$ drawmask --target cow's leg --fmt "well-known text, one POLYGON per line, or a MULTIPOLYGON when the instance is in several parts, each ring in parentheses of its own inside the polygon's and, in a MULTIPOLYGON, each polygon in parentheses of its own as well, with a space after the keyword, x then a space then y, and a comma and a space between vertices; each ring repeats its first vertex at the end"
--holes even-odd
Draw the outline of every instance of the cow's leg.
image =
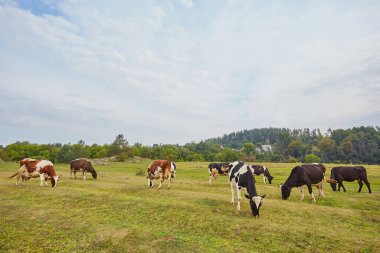
POLYGON ((319 192, 319 197, 320 197, 324 198, 323 185, 322 183, 321 183, 318 188, 319 192))
POLYGON ((74 169, 74 176, 76 180, 76 171, 74 169))
POLYGON ((263 181, 265 185, 266 183, 266 177, 263 173, 263 181))
POLYGON ((303 201, 305 196, 304 193, 304 191, 303 186, 300 186, 299 188, 301 192, 301 200, 303 201))
MULTIPOLYGON (((22 180, 22 174, 26 172, 27 172, 27 170, 25 166, 23 164, 23 166, 19 168, 19 171, 17 175, 16 181, 16 185, 18 185, 21 177, 22 180)), ((21 182, 22 184, 23 179, 21 182)))
POLYGON ((346 192, 346 190, 342 182, 344 181, 340 181, 339 183, 342 188, 343 188, 344 192, 346 192))
POLYGON ((83 180, 86 180, 86 171, 83 170, 82 172, 83 178, 83 180))
POLYGON ((20 171, 17 175, 16 184, 17 185, 19 185, 19 181, 21 177, 21 176, 22 175, 20 171))
POLYGON ((359 192, 361 192, 363 185, 363 183, 361 179, 358 179, 359 187, 358 193, 359 192))
POLYGON ((168 182, 169 180, 168 185, 168 189, 170 189, 171 179, 171 174, 169 174, 168 177, 168 182))
POLYGON ((152 184, 150 178, 147 178, 148 183, 147 181, 147 187, 152 187, 152 184))
POLYGON ((372 193, 370 186, 370 184, 367 179, 365 179, 363 180, 367 187, 369 191, 369 193, 372 193))
POLYGON ((307 185, 309 192, 310 195, 313 202, 314 203, 316 203, 316 200, 313 194, 312 189, 312 185, 311 184, 307 184, 307 185))
POLYGON ((231 196, 232 196, 231 201, 232 206, 234 206, 234 187, 232 182, 230 182, 231 196))
POLYGON ((163 180, 163 175, 164 174, 160 173, 160 177, 159 180, 160 178, 160 183, 158 187, 159 190, 162 186, 162 183, 164 179, 163 180))
POLYGON ((212 183, 213 174, 210 174, 209 179, 209 184, 211 187, 212 183))
POLYGON ((44 174, 40 174, 40 179, 41 183, 40 181, 40 186, 43 187, 44 185, 44 183, 45 179, 44 174))
POLYGON ((237 195, 237 211, 240 212, 241 200, 241 187, 237 185, 236 187, 237 195))

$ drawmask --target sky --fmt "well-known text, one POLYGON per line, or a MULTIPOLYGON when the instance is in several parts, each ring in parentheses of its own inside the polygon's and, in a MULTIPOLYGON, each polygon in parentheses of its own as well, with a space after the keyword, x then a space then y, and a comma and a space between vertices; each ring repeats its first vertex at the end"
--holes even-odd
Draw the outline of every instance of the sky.
POLYGON ((82 139, 87 145, 112 143, 118 134, 123 134, 129 144, 140 143, 144 145, 163 144, 183 144, 207 139, 242 130, 266 127, 305 128, 333 129, 363 126, 380 126, 380 1, 320 0, 267 1, 245 0, 234 1, 212 0, 164 0, 160 1, 78 0, 0 0, 0 146, 20 141, 43 144, 52 143, 76 143, 82 139))

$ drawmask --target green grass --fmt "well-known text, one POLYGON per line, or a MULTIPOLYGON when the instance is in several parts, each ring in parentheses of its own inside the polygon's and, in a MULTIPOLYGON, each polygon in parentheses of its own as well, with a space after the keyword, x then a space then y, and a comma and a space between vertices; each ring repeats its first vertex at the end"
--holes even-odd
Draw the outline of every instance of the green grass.
MULTIPOLYGON (((274 178, 272 185, 264 185, 261 177, 256 177, 258 194, 267 194, 260 212, 260 218, 254 218, 250 210, 248 200, 243 199, 240 214, 236 213, 236 207, 230 205, 230 189, 227 183, 227 177, 221 175, 212 187, 208 186, 207 163, 177 163, 177 178, 172 184, 169 191, 165 180, 162 190, 157 190, 158 181, 153 189, 147 188, 147 180, 139 171, 144 170, 151 161, 145 160, 138 162, 114 163, 104 166, 94 166, 98 172, 98 179, 94 180, 89 175, 87 180, 69 178, 69 164, 56 164, 56 169, 62 177, 56 188, 39 186, 39 179, 32 179, 20 186, 15 186, 15 179, 6 178, 17 170, 17 163, 0 163, 0 252, 380 252, 380 166, 366 166, 373 193, 369 195, 365 184, 361 193, 357 193, 358 182, 344 183, 348 192, 333 192, 329 185, 325 184, 325 199, 317 198, 317 204, 312 204, 307 193, 304 201, 300 201, 300 191, 294 187, 290 197, 287 201, 282 200, 278 184, 284 182, 295 164, 266 164, 274 178)), ((335 165, 327 164, 328 172, 335 165)))

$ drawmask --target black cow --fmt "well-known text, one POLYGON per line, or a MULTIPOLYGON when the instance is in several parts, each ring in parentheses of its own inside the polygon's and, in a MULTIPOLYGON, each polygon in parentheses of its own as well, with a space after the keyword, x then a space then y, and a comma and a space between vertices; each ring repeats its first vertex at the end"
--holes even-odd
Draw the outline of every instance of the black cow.
POLYGON ((229 181, 231 189, 232 198, 231 201, 232 205, 234 205, 234 187, 236 187, 238 204, 237 205, 237 211, 240 212, 241 196, 241 191, 240 191, 242 187, 246 188, 245 197, 250 200, 250 205, 252 213, 254 217, 259 217, 259 211, 263 201, 265 195, 259 196, 257 193, 255 185, 255 180, 253 174, 253 168, 249 165, 247 165, 242 162, 236 161, 236 162, 229 164, 229 181))
POLYGON ((97 179, 97 173, 93 167, 90 161, 87 160, 82 158, 77 159, 73 160, 70 163, 70 177, 71 179, 72 175, 73 172, 76 180, 76 172, 78 171, 82 171, 83 179, 84 181, 86 178, 86 172, 90 172, 91 173, 93 178, 96 179, 97 179))
POLYGON ((212 184, 212 180, 214 177, 215 181, 217 179, 219 174, 221 175, 225 175, 228 174, 228 163, 210 163, 208 167, 209 171, 209 183, 210 187, 212 184))
POLYGON ((352 182, 356 180, 358 180, 359 185, 359 189, 358 192, 362 192, 361 191, 363 185, 363 181, 365 183, 369 191, 369 193, 372 193, 370 186, 370 184, 367 179, 367 175, 366 170, 363 166, 339 166, 331 169, 331 173, 329 182, 334 192, 335 190, 336 192, 336 183, 338 183, 338 191, 340 191, 340 187, 342 187, 345 193, 347 191, 346 190, 342 183, 344 181, 352 182))
POLYGON ((282 195, 282 199, 286 200, 290 196, 291 188, 296 187, 300 187, 301 192, 302 196, 301 199, 304 200, 304 191, 302 186, 305 185, 307 186, 313 202, 315 203, 316 201, 312 191, 312 185, 316 185, 319 190, 319 196, 323 196, 323 188, 322 184, 326 170, 325 166, 321 164, 305 164, 303 165, 297 166, 293 168, 290 175, 286 181, 281 187, 282 195))
POLYGON ((254 174, 257 175, 263 175, 263 180, 265 185, 266 183, 266 178, 268 178, 269 185, 270 184, 271 184, 274 177, 270 174, 268 168, 264 166, 260 165, 250 165, 254 170, 254 174))

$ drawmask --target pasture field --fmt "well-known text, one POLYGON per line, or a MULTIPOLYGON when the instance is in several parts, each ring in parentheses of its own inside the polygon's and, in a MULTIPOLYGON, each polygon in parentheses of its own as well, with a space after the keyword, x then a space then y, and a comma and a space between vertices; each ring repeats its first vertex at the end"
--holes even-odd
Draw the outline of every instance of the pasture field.
MULTIPOLYGON (((260 212, 260 218, 254 218, 251 213, 248 200, 243 197, 240 215, 230 203, 231 195, 226 176, 220 176, 211 188, 208 184, 207 162, 177 162, 177 176, 169 191, 165 180, 162 189, 157 190, 157 181, 154 189, 147 188, 145 172, 150 160, 133 161, 94 166, 98 173, 98 179, 94 181, 89 174, 86 181, 69 179, 69 164, 55 164, 57 172, 62 176, 56 188, 39 186, 39 179, 32 179, 20 186, 15 186, 15 179, 6 178, 18 169, 18 163, 0 163, 0 252, 380 252, 380 165, 366 166, 373 193, 369 195, 365 184, 361 193, 357 192, 358 182, 345 183, 347 192, 333 192, 328 184, 324 184, 325 188, 325 199, 318 198, 314 187, 317 204, 312 203, 308 194, 302 202, 299 190, 294 187, 288 200, 282 200, 278 184, 284 182, 295 164, 266 164, 274 178, 272 185, 264 185, 261 176, 256 177, 258 194, 267 194, 260 212), (144 175, 137 175, 140 169, 144 171, 144 175)), ((328 177, 333 164, 327 164, 328 177)))

